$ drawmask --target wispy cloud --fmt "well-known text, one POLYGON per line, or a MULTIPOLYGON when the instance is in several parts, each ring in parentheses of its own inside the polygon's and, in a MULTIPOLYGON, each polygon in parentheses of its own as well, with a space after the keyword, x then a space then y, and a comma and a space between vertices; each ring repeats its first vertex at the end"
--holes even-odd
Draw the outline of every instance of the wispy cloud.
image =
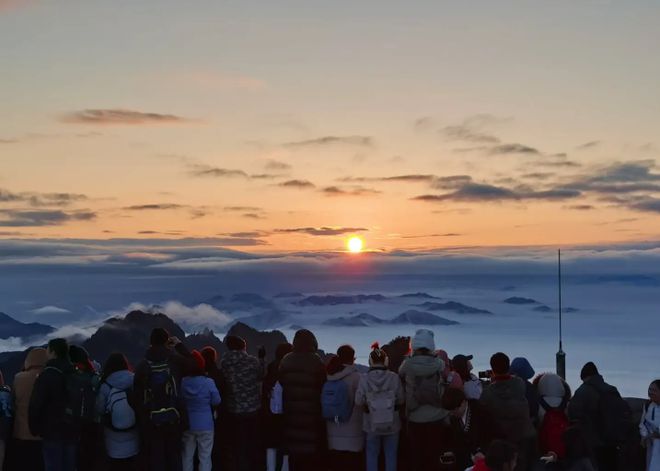
POLYGON ((298 228, 276 229, 273 231, 276 233, 298 233, 316 236, 334 236, 347 234, 368 231, 366 228, 354 227, 330 227, 325 226, 321 227, 306 227, 298 228))
POLYGON ((114 125, 138 125, 161 124, 177 124, 190 122, 193 120, 172 114, 165 114, 122 109, 86 109, 69 113, 61 117, 61 121, 66 123, 79 124, 114 125))
POLYGON ((249 175, 245 171, 237 169, 230 169, 215 167, 204 164, 188 164, 190 175, 196 177, 232 178, 240 177, 245 178, 249 178, 249 175))
POLYGON ((48 211, 50 210, 22 210, 4 209, 0 211, 0 226, 7 227, 28 227, 55 226, 64 224, 73 221, 89 221, 96 218, 96 213, 88 210, 74 211, 69 212, 58 210, 48 211))
POLYGON ((123 209, 131 211, 138 211, 161 210, 174 210, 184 208, 185 206, 179 204, 167 203, 153 203, 155 204, 131 205, 133 206, 124 207, 123 209))
POLYGON ((576 147, 577 150, 585 150, 594 148, 600 145, 602 141, 596 140, 594 141, 590 141, 577 146, 576 147))
POLYGON ((417 196, 411 199, 418 201, 433 202, 453 201, 472 202, 491 202, 525 200, 563 200, 577 197, 581 195, 580 190, 557 188, 539 191, 523 188, 518 188, 514 189, 487 184, 473 183, 469 183, 462 186, 457 190, 452 192, 439 195, 434 195, 430 194, 417 196))
POLYGON ((522 154, 533 155, 541 155, 541 153, 538 149, 525 145, 517 143, 507 143, 494 146, 487 151, 492 155, 522 154))
POLYGON ((373 138, 369 136, 352 135, 350 136, 325 136, 307 140, 295 141, 284 143, 283 146, 290 148, 296 148, 335 145, 340 144, 362 147, 372 147, 374 144, 373 138))
POLYGON ((291 165, 284 162, 279 161, 271 159, 270 159, 266 162, 265 167, 266 170, 281 171, 287 171, 292 169, 291 165))
POLYGON ((376 195, 382 193, 379 191, 374 189, 362 187, 358 187, 344 188, 336 186, 329 186, 320 190, 327 196, 371 196, 376 195))
POLYGON ((253 206, 225 206, 223 211, 234 212, 240 212, 251 211, 253 212, 262 211, 262 208, 253 206))
POLYGON ((48 193, 26 192, 15 193, 5 189, 0 189, 0 203, 15 203, 19 202, 26 203, 34 207, 44 207, 55 206, 59 207, 71 205, 77 202, 88 200, 87 195, 71 193, 48 193))
POLYGON ((308 189, 316 188, 312 182, 305 180, 293 179, 295 180, 289 180, 278 184, 277 186, 285 188, 308 189))
POLYGON ((579 204, 577 205, 569 205, 564 207, 565 209, 581 211, 588 211, 596 209, 595 206, 587 204, 579 204))

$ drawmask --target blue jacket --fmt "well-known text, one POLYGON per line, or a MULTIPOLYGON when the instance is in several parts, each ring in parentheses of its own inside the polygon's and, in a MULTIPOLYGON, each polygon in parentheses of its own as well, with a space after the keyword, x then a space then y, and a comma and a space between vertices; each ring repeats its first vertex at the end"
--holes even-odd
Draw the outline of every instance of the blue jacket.
MULTIPOLYGON (((140 449, 139 436, 137 428, 126 431, 117 431, 108 427, 104 427, 104 438, 107 455, 114 459, 124 459, 132 457, 138 454, 140 449)), ((120 370, 110 375, 101 385, 98 392, 96 408, 98 413, 102 416, 107 412, 107 407, 108 397, 112 388, 123 390, 129 390, 133 389, 134 374, 127 370, 120 370)))
POLYGON ((190 376, 183 378, 181 385, 183 399, 187 412, 189 424, 188 430, 193 431, 214 431, 213 410, 220 404, 221 400, 218 390, 213 380, 205 376, 190 376))

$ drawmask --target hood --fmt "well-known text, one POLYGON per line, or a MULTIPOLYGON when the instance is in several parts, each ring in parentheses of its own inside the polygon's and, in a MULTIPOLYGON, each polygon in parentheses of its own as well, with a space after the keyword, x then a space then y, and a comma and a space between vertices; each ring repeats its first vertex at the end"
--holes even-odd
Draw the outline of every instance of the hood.
POLYGON ((534 376, 535 372, 531 365, 527 359, 523 357, 518 357, 513 359, 511 363, 509 373, 515 375, 519 377, 526 381, 530 380, 534 376))
POLYGON ((147 350, 145 354, 146 360, 153 362, 165 362, 170 358, 171 352, 166 346, 150 346, 147 350))
POLYGON ((387 369, 371 369, 366 375, 366 380, 369 385, 371 389, 378 390, 383 390, 387 382, 393 377, 387 369))
POLYGON ((312 332, 306 329, 302 329, 297 331, 294 337, 293 344, 293 351, 301 353, 313 353, 317 352, 318 348, 318 343, 316 338, 312 332))
POLYGON ((547 373, 542 375, 538 382, 537 387, 539 395, 543 397, 547 396, 550 397, 563 397, 565 393, 564 381, 557 375, 553 373, 547 373))
POLYGON ((115 372, 108 376, 105 381, 110 387, 123 390, 131 388, 133 384, 134 375, 131 371, 127 370, 121 370, 115 372))
POLYGON ((328 381, 333 381, 340 380, 354 373, 358 372, 356 365, 344 365, 344 368, 340 371, 334 374, 327 376, 328 381))
POLYGON ((501 399, 509 399, 514 397, 518 398, 526 396, 526 388, 525 383, 521 378, 513 376, 509 379, 504 379, 493 382, 488 386, 488 390, 501 399))
POLYGON ((409 367, 415 375, 429 375, 438 371, 442 372, 445 366, 443 361, 439 358, 429 355, 414 355, 407 360, 409 367))
POLYGON ((42 368, 46 365, 47 361, 47 350, 43 348, 35 348, 30 350, 28 354, 24 363, 24 369, 27 370, 34 368, 42 368))
POLYGON ((207 390, 208 378, 204 376, 189 376, 182 379, 181 387, 183 391, 184 395, 191 396, 195 396, 202 392, 207 390))

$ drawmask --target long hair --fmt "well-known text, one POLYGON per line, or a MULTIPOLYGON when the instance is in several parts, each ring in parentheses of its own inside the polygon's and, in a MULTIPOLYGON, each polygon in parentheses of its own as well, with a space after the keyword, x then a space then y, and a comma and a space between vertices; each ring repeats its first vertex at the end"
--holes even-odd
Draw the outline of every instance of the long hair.
POLYGON ((126 370, 130 371, 130 367, 129 363, 124 354, 116 352, 109 355, 103 367, 102 374, 102 381, 106 381, 109 376, 114 373, 119 371, 126 370))

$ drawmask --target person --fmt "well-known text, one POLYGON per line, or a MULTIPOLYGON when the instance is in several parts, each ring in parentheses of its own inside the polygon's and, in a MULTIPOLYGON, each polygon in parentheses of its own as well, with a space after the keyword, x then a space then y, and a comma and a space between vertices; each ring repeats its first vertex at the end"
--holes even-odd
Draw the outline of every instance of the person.
POLYGON ((322 389, 326 379, 326 372, 323 363, 317 353, 318 349, 317 340, 312 332, 302 328, 296 332, 293 342, 293 351, 285 356, 280 363, 279 372, 279 378, 283 391, 284 433, 285 446, 289 454, 289 467, 291 471, 317 471, 323 467, 321 462, 326 442, 326 428, 323 418, 320 398, 322 389))
POLYGON ((411 471, 434 470, 439 467, 441 445, 444 439, 448 417, 448 412, 442 408, 441 399, 444 391, 442 373, 445 367, 444 362, 434 354, 435 348, 434 333, 426 329, 420 329, 415 334, 411 342, 413 354, 402 363, 399 372, 406 395, 406 417, 408 421, 408 438, 410 443, 411 471))
POLYGON ((65 338, 57 338, 48 341, 47 352, 48 362, 43 370, 36 379, 30 400, 28 418, 30 433, 43 438, 43 451, 44 467, 46 471, 74 471, 76 467, 78 444, 80 436, 80 426, 66 411, 68 405, 67 400, 67 376, 73 375, 75 371, 69 357, 69 346, 65 338))
POLYGON ((539 426, 539 447, 542 454, 555 453, 559 459, 564 458, 566 450, 563 435, 569 426, 569 422, 566 411, 571 395, 570 387, 559 375, 552 373, 543 373, 534 380, 539 405, 537 419, 539 426))
POLYGON ((194 456, 196 450, 199 462, 198 471, 212 471, 212 453, 214 441, 214 411, 221 401, 221 397, 213 380, 205 375, 206 366, 204 358, 200 352, 195 350, 191 353, 197 365, 182 379, 181 387, 183 400, 187 414, 188 422, 188 428, 183 434, 183 441, 182 464, 183 471, 194 471, 194 456))
MULTIPOLYGON (((216 408, 216 419, 214 422, 214 441, 212 455, 212 464, 213 470, 219 470, 223 468, 223 462, 227 468, 228 464, 226 459, 230 452, 228 436, 229 430, 224 426, 226 421, 222 414, 222 407, 216 408)), ((222 399, 223 395, 224 397, 221 371, 218 366, 218 353, 214 347, 206 346, 200 351, 205 362, 205 368, 206 376, 212 379, 222 399)))
POLYGON ((517 464, 518 456, 518 452, 516 446, 504 440, 494 440, 487 449, 485 457, 485 463, 489 471, 512 471, 518 468, 517 464))
POLYGON ((497 437, 497 431, 490 416, 481 406, 477 400, 467 398, 461 389, 451 388, 445 391, 442 400, 442 405, 450 414, 450 425, 445 448, 450 455, 453 455, 454 469, 463 470, 473 465, 475 461, 484 457, 484 452, 493 439, 497 437))
POLYGON ((0 370, 0 471, 3 467, 5 462, 5 454, 11 434, 14 414, 11 388, 5 384, 4 377, 0 370))
POLYGON ((630 409, 620 395, 615 387, 606 383, 593 362, 588 362, 583 366, 580 375, 583 382, 576 391, 568 406, 568 416, 571 421, 580 424, 595 457, 597 467, 599 471, 613 471, 618 469, 619 453, 619 447, 630 431, 632 423, 630 409))
POLYGON ((646 450, 646 455, 647 471, 660 471, 660 379, 652 382, 648 390, 649 401, 644 409, 639 427, 641 436, 646 450))
POLYGON ((134 407, 137 399, 134 393, 134 375, 125 356, 120 353, 112 353, 107 359, 102 369, 101 383, 96 404, 97 412, 103 419, 103 438, 105 449, 105 453, 109 470, 138 470, 137 457, 140 450, 139 434, 136 426, 137 422, 134 407))
POLYGON ((139 400, 137 405, 138 421, 142 444, 146 449, 147 459, 152 470, 180 471, 182 466, 181 451, 182 424, 181 415, 182 410, 179 393, 182 372, 194 367, 195 362, 188 350, 177 337, 172 337, 164 328, 154 328, 150 335, 150 346, 146 351, 144 360, 137 366, 134 378, 134 391, 139 400))
POLYGON ((355 405, 363 408, 363 430, 366 435, 366 471, 377 471, 379 467, 379 458, 382 448, 385 460, 385 471, 396 471, 397 467, 399 437, 401 428, 401 423, 399 411, 405 401, 405 396, 399 376, 388 369, 389 358, 386 352, 379 348, 379 343, 374 343, 369 358, 369 371, 360 378, 355 398, 355 405))
POLYGON ((526 397, 528 404, 530 417, 535 425, 538 416, 539 404, 535 386, 531 381, 535 374, 535 371, 527 359, 523 357, 516 357, 511 361, 510 370, 510 374, 519 377, 524 381, 526 390, 526 397))
POLYGON ((364 439, 362 417, 362 408, 355 403, 355 397, 360 379, 360 375, 355 364, 355 351, 350 345, 343 345, 338 348, 336 356, 332 358, 327 367, 327 380, 324 387, 328 387, 340 381, 345 385, 347 395, 345 404, 350 414, 345 422, 338 420, 326 420, 330 466, 333 471, 342 471, 348 469, 358 469, 362 467, 362 452, 364 448, 364 439))
POLYGON ((596 471, 592 459, 589 446, 579 425, 571 425, 562 434, 562 440, 565 453, 563 457, 559 457, 556 452, 550 451, 541 457, 541 462, 545 463, 545 469, 552 471, 596 471))
POLYGON ((524 381, 519 377, 510 375, 510 360, 506 354, 499 352, 491 356, 490 363, 492 371, 491 384, 484 389, 480 399, 480 403, 493 419, 494 423, 503 439, 516 446, 518 451, 518 471, 524 471, 531 468, 536 451, 536 440, 535 431, 529 413, 529 408, 526 397, 526 389, 524 381))
POLYGON ((33 471, 43 471, 42 444, 41 437, 31 433, 28 420, 29 406, 36 379, 43 370, 48 360, 47 350, 43 348, 33 348, 28 353, 25 360, 23 370, 15 375, 13 386, 14 419, 13 430, 13 455, 17 460, 14 469, 23 469, 33 471))
POLYGON ((458 373, 453 370, 452 366, 451 361, 446 351, 442 349, 438 349, 435 353, 437 357, 442 360, 445 366, 442 374, 446 387, 452 388, 463 389, 463 382, 461 377, 458 373))
POLYGON ((99 426, 99 418, 96 413, 96 399, 98 390, 100 383, 100 377, 97 373, 94 363, 91 360, 87 351, 82 347, 75 345, 70 345, 69 350, 69 355, 80 382, 80 387, 84 388, 89 399, 84 399, 91 405, 91 409, 95 412, 81 420, 80 427, 80 439, 78 448, 77 471, 93 471, 97 466, 97 462, 102 453, 100 447, 102 430, 99 426))
POLYGON ((220 364, 220 368, 223 379, 226 410, 228 414, 228 426, 232 432, 230 436, 231 450, 231 470, 252 471, 257 467, 259 457, 256 452, 260 447, 260 443, 256 443, 259 431, 258 415, 261 404, 261 383, 265 374, 265 360, 266 353, 263 347, 259 349, 258 358, 248 354, 245 340, 237 336, 226 336, 225 342, 229 350, 223 357, 220 364))
POLYGON ((293 345, 287 342, 279 344, 276 348, 275 360, 268 365, 267 369, 267 373, 263 383, 263 391, 262 395, 263 401, 262 411, 264 412, 264 423, 266 431, 265 438, 265 444, 268 449, 274 451, 274 464, 268 468, 277 471, 282 471, 284 460, 285 452, 283 436, 284 424, 282 386, 279 380, 280 378, 279 369, 282 359, 293 350, 293 345))
POLYGON ((471 355, 466 355, 460 354, 455 356, 451 361, 452 368, 461 378, 465 395, 467 400, 479 399, 483 390, 483 386, 481 380, 472 373, 473 367, 471 361, 474 357, 471 355))

